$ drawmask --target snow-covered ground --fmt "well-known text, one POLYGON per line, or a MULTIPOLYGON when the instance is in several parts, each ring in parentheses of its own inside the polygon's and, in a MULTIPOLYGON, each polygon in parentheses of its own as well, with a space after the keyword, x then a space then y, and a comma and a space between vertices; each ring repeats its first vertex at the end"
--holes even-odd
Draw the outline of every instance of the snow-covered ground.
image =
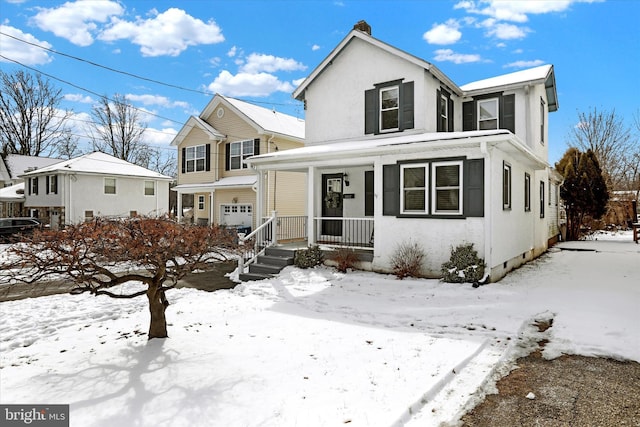
POLYGON ((361 272, 341 274, 330 268, 304 270, 288 267, 277 279, 241 284, 233 290, 210 293, 184 288, 168 293, 171 304, 167 311, 170 339, 147 341, 148 313, 145 299, 119 300, 102 297, 60 295, 0 303, 0 402, 5 403, 71 404, 71 426, 326 426, 330 425, 379 426, 455 424, 462 412, 480 400, 499 374, 508 371, 516 357, 528 353, 543 336, 550 340, 544 351, 546 358, 568 353, 640 360, 640 248, 627 232, 617 236, 600 235, 596 241, 561 243, 561 247, 592 250, 554 250, 505 277, 501 282, 474 289, 469 285, 444 284, 436 280, 397 280, 392 276, 361 272), (553 319, 553 326, 541 334, 532 322, 553 319))

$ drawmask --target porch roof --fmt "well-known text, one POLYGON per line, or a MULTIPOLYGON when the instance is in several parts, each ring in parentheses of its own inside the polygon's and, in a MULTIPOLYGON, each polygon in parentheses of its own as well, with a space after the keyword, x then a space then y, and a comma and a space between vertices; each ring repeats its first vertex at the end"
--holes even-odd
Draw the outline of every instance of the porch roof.
POLYGON ((289 167, 297 165, 303 166, 313 161, 337 161, 343 164, 356 164, 372 157, 389 154, 420 152, 437 150, 439 151, 451 148, 469 148, 485 143, 493 145, 504 145, 503 149, 521 155, 537 166, 545 167, 548 163, 536 156, 516 135, 507 130, 494 130, 455 132, 442 132, 413 134, 390 137, 382 137, 352 140, 311 145, 301 148, 263 154, 246 159, 246 163, 259 169, 268 169, 277 165, 289 167))
POLYGON ((257 181, 256 175, 245 175, 243 176, 225 177, 215 182, 191 184, 181 184, 171 188, 171 190, 187 194, 205 192, 214 192, 217 190, 244 188, 252 188, 257 181))
POLYGON ((24 190, 25 184, 23 182, 11 186, 5 187, 0 189, 0 202, 18 202, 25 201, 24 190))

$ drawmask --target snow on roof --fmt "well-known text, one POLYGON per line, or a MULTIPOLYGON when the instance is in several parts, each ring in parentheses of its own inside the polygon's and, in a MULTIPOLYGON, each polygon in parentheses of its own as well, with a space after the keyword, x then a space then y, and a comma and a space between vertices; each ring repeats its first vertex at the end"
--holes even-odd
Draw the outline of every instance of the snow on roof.
POLYGON ((519 71, 486 79, 473 82, 464 85, 460 87, 463 91, 470 91, 479 90, 522 83, 530 81, 539 81, 544 82, 547 78, 552 70, 552 65, 545 65, 537 67, 519 71))
POLYGON ((251 157, 247 159, 247 163, 259 163, 263 160, 285 160, 303 157, 316 156, 322 157, 326 155, 339 156, 343 156, 347 152, 357 152, 361 150, 368 150, 380 147, 401 145, 425 142, 456 140, 471 140, 471 138, 480 137, 502 135, 513 136, 509 130, 484 130, 482 131, 448 132, 442 132, 424 133, 391 137, 354 140, 313 145, 294 149, 269 153, 251 157))
POLYGON ((0 201, 11 201, 20 200, 24 199, 24 182, 6 187, 0 189, 0 201))
POLYGON ((93 152, 76 158, 59 162, 53 165, 34 171, 23 174, 26 176, 48 173, 60 172, 67 173, 75 172, 111 175, 121 175, 162 179, 172 179, 172 178, 131 163, 102 152, 93 152))
POLYGON ((62 161, 62 159, 60 159, 45 157, 31 156, 14 154, 10 154, 6 156, 5 162, 10 174, 11 178, 15 179, 26 172, 31 169, 40 169, 62 161))
POLYGON ((214 183, 213 186, 215 188, 223 188, 243 186, 251 186, 257 182, 257 176, 252 174, 253 175, 236 176, 230 177, 226 177, 222 178, 214 183))
POLYGON ((266 132, 270 132, 293 137, 300 139, 304 139, 305 135, 305 120, 270 109, 259 106, 233 98, 218 95, 246 116, 266 132))

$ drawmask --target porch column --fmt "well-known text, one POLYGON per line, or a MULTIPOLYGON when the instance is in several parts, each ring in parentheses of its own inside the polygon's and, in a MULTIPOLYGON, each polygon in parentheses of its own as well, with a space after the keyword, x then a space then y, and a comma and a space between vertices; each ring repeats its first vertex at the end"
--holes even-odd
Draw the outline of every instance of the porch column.
POLYGON ((180 223, 182 218, 182 210, 183 212, 182 203, 182 194, 181 190, 178 190, 177 193, 177 222, 180 223))
POLYGON ((214 224, 214 190, 212 190, 210 194, 210 203, 209 222, 209 226, 213 226, 214 224))
POLYGON ((256 193, 256 204, 254 214, 254 219, 255 227, 253 227, 253 230, 262 225, 262 216, 265 214, 264 209, 264 197, 263 192, 265 187, 264 182, 264 177, 265 173, 261 170, 257 170, 256 193))
POLYGON ((307 236, 308 244, 311 245, 316 243, 316 238, 315 213, 315 201, 316 197, 315 192, 316 168, 310 165, 308 168, 307 185, 308 183, 307 194, 307 236))

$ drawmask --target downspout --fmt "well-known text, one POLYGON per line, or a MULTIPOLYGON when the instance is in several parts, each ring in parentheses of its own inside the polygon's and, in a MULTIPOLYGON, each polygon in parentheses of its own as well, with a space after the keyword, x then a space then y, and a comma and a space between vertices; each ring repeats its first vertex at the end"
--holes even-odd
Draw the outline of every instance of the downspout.
POLYGON ((492 205, 492 190, 493 186, 492 182, 491 165, 491 154, 486 140, 480 143, 480 150, 484 157, 485 161, 484 175, 485 198, 484 203, 485 209, 485 227, 484 250, 485 262, 489 269, 489 275, 493 266, 492 255, 493 212, 491 211, 492 205))
MULTIPOLYGON (((277 209, 276 205, 277 183, 277 171, 273 170, 273 202, 272 211, 276 211, 277 209)), ((278 151, 278 147, 277 146, 273 141, 273 140, 275 136, 273 133, 270 138, 267 141, 267 153, 270 153, 270 148, 271 144, 274 144, 276 153, 278 151)), ((268 198, 269 192, 269 187, 268 185, 267 196, 268 198)))

